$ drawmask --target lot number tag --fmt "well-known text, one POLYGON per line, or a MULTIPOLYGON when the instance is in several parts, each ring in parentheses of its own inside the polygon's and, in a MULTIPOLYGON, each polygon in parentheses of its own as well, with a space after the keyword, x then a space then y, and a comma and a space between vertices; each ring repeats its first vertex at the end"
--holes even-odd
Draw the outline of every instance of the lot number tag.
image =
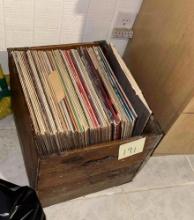
POLYGON ((140 139, 139 139, 135 141, 128 143, 120 145, 119 150, 118 160, 120 160, 136 154, 143 152, 144 147, 146 139, 147 138, 142 138, 140 139))

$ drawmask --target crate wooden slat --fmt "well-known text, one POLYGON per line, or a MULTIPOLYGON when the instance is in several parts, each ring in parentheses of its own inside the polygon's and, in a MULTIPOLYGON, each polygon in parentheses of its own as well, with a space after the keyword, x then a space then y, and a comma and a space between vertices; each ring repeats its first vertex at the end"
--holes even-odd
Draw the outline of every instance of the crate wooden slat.
POLYGON ((94 192, 131 181, 136 174, 142 167, 158 144, 162 137, 162 133, 158 124, 155 120, 153 116, 151 116, 146 127, 145 128, 142 136, 136 136, 125 140, 111 141, 107 143, 99 144, 87 147, 82 149, 78 149, 64 153, 60 155, 55 154, 47 156, 39 155, 36 148, 34 132, 33 126, 18 76, 17 70, 10 51, 16 50, 39 49, 43 50, 61 48, 76 48, 77 46, 84 45, 88 46, 101 44, 99 42, 94 42, 94 43, 47 46, 28 48, 12 48, 8 49, 9 57, 9 65, 11 77, 12 103, 16 125, 21 146, 27 172, 30 184, 37 192, 44 207, 63 201, 71 199, 94 192), (131 142, 143 137, 146 137, 145 147, 143 152, 121 160, 118 159, 119 146, 124 143, 131 142))

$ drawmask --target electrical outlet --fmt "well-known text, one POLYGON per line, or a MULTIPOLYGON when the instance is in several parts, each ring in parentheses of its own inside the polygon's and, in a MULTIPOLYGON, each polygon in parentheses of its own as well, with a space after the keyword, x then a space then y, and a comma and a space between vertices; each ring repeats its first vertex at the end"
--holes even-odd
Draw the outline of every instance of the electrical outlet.
POLYGON ((124 28, 114 28, 112 33, 112 37, 114 38, 127 39, 132 39, 133 37, 133 33, 132 29, 124 28))
POLYGON ((136 16, 136 14, 129 12, 122 11, 118 12, 115 22, 114 27, 115 28, 124 28, 131 29, 134 23, 136 16))

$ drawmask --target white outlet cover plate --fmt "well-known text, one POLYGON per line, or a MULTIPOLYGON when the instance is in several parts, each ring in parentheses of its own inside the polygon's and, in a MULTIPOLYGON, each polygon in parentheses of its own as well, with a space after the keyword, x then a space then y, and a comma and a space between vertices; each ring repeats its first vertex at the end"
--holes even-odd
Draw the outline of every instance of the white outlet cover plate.
POLYGON ((113 38, 128 39, 132 39, 133 37, 133 31, 131 29, 123 28, 113 28, 112 36, 113 38))
POLYGON ((114 23, 114 28, 124 28, 131 29, 135 21, 136 15, 136 13, 129 12, 125 11, 119 11, 116 17, 115 24, 114 23))

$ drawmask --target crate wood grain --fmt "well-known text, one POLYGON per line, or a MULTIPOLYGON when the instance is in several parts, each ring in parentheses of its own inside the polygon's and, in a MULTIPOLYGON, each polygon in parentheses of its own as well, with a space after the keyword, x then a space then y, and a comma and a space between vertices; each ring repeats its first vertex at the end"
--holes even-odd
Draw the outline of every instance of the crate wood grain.
MULTIPOLYGON (((105 143, 89 146, 85 148, 65 152, 59 155, 55 154, 45 156, 38 154, 36 147, 36 143, 34 131, 31 118, 20 83, 16 67, 12 58, 11 51, 16 50, 27 50, 28 48, 13 48, 8 49, 9 59, 9 65, 11 77, 12 103, 16 125, 28 176, 30 184, 37 192, 43 206, 48 206, 60 202, 71 199, 111 187, 116 186, 131 181, 136 174, 143 166, 150 156, 158 144, 162 137, 162 133, 160 127, 152 115, 145 128, 142 136, 137 136, 124 140, 112 141, 105 143), (126 143, 134 141, 146 136, 146 140, 143 152, 118 161, 118 154, 120 145, 126 143)), ((39 49, 44 50, 49 49, 64 48, 68 49, 83 45, 89 46, 94 45, 98 45, 102 42, 94 42, 94 43, 48 46, 30 48, 31 49, 39 49)))

